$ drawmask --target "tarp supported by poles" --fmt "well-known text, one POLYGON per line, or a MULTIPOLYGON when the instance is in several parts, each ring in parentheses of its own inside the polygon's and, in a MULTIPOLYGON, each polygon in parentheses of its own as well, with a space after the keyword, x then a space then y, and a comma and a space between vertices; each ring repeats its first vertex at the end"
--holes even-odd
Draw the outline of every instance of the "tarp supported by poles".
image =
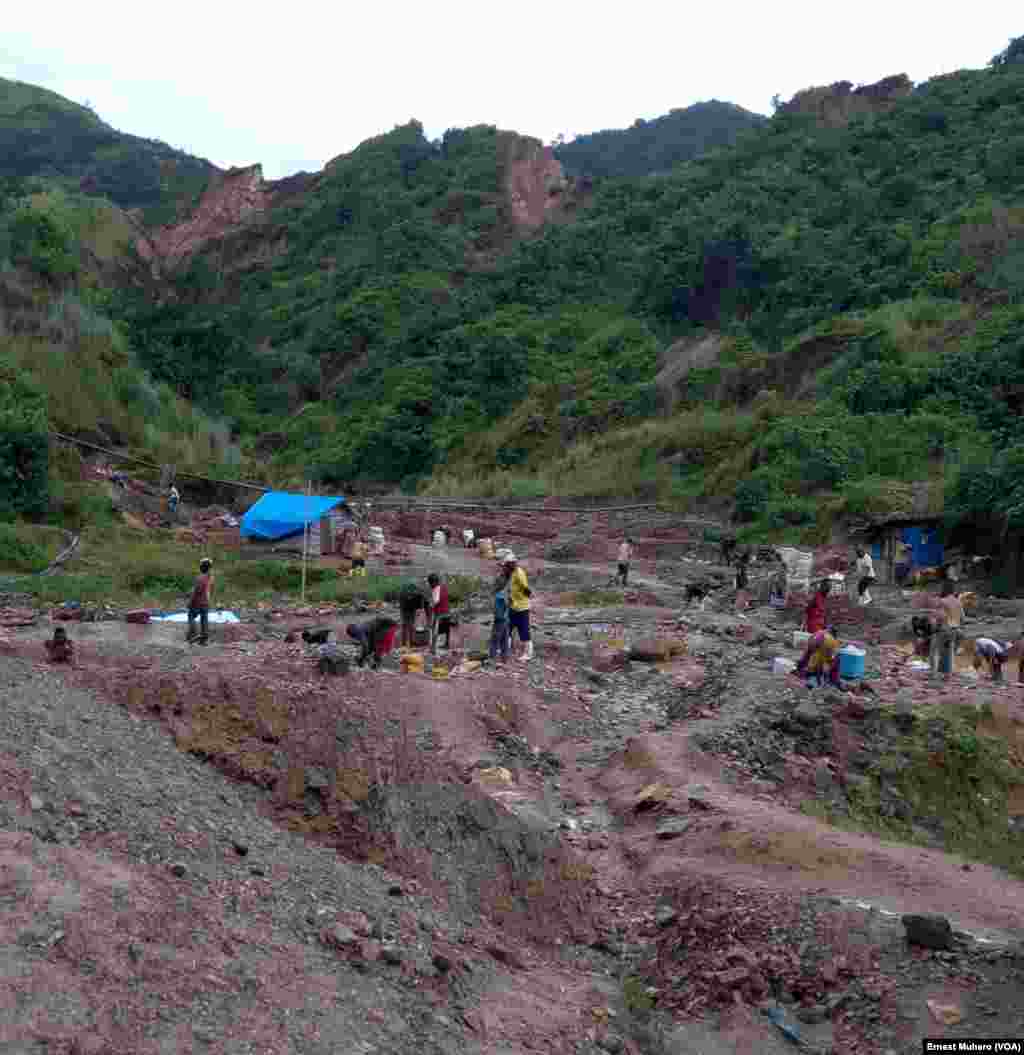
POLYGON ((283 492, 270 492, 262 497, 248 511, 241 520, 241 536, 273 541, 303 534, 307 528, 338 506, 346 504, 343 497, 313 496, 283 492))

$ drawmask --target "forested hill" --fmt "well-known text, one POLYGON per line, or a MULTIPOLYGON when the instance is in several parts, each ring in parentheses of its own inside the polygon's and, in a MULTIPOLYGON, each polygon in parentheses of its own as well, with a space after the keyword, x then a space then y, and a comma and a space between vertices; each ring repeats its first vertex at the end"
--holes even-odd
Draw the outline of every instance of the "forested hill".
POLYGON ((141 209, 146 222, 151 225, 172 221, 194 204, 217 170, 211 163, 174 149, 162 142, 120 133, 105 123, 92 111, 46 89, 0 77, 0 180, 40 178, 57 183, 65 190, 106 197, 124 209, 141 209))
MULTIPOLYGON (((178 278, 178 299, 129 306, 135 348, 150 369, 260 438, 261 465, 284 476, 413 484, 431 474, 446 474, 442 485, 560 490, 607 487, 686 494, 709 488, 731 498, 743 482, 745 507, 777 518, 806 519, 815 487, 840 497, 864 479, 902 479, 933 470, 933 451, 956 447, 965 458, 991 441, 962 403, 947 398, 959 368, 941 353, 967 350, 984 335, 984 355, 1003 356, 1024 287, 1019 237, 1024 191, 1024 70, 1008 65, 936 78, 884 109, 854 114, 846 125, 822 127, 812 115, 784 111, 737 144, 654 177, 606 181, 585 197, 551 185, 552 221, 529 233, 515 228, 509 188, 514 167, 538 156, 539 145, 486 127, 451 132, 432 144, 415 122, 370 141, 331 165, 308 192, 281 205, 238 238, 199 257, 178 278), (613 429, 654 417, 662 400, 656 379, 668 347, 710 330, 722 339, 721 354, 677 385, 677 423, 691 407, 720 407, 728 434, 706 443, 689 429, 665 444, 633 437, 631 449, 645 453, 627 472, 604 471, 585 448, 606 442, 613 429), (815 398, 828 443, 803 424, 748 427, 745 404, 761 387, 776 389, 782 401, 802 391, 801 412, 815 398), (872 454, 879 436, 889 437, 892 457, 872 454), (553 466, 574 442, 573 466, 553 466), (815 374, 828 366, 834 371, 819 391, 815 374), (804 464, 802 449, 828 464, 804 464)), ((972 390, 991 376, 989 361, 973 360, 972 390)))
POLYGON ((743 133, 764 125, 769 119, 730 103, 711 100, 671 111, 651 120, 638 119, 629 129, 605 130, 579 136, 556 147, 555 154, 569 175, 597 177, 625 177, 644 176, 667 171, 679 162, 690 160, 714 148, 732 145, 743 133))
MULTIPOLYGON (((733 144, 653 176, 584 182, 565 177, 540 142, 489 126, 451 130, 432 142, 415 120, 370 140, 307 180, 265 193, 265 202, 164 272, 158 297, 142 284, 108 293, 102 305, 129 340, 131 362, 221 419, 241 438, 248 471, 287 486, 311 477, 337 487, 356 481, 450 493, 602 495, 728 500, 750 532, 826 533, 833 518, 875 515, 927 483, 937 507, 993 522, 1024 522, 1024 66, 1017 41, 987 69, 952 73, 911 88, 895 77, 898 97, 837 85, 812 91, 813 108, 787 106, 733 144)), ((49 231, 25 218, 24 201, 12 210, 11 251, 52 256, 49 231)))

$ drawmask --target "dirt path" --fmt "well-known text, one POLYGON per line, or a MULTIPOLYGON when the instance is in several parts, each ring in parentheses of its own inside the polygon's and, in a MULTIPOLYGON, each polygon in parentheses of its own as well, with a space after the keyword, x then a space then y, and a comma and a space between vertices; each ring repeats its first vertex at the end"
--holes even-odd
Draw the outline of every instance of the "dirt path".
POLYGON ((1024 939, 1024 884, 998 870, 941 852, 838 829, 782 805, 769 793, 755 797, 734 787, 716 760, 689 746, 687 739, 674 732, 647 734, 635 747, 648 755, 651 763, 639 772, 624 769, 619 762, 582 781, 583 793, 605 796, 605 805, 619 817, 629 817, 630 807, 643 786, 660 781, 678 790, 700 784, 700 807, 687 803, 682 793, 677 804, 680 814, 694 819, 685 837, 662 842, 654 837, 655 821, 633 820, 613 835, 607 855, 609 868, 620 872, 623 883, 638 870, 656 887, 687 878, 712 875, 739 886, 758 884, 779 890, 836 895, 871 904, 890 913, 932 913, 949 916, 954 927, 996 943, 1024 939))

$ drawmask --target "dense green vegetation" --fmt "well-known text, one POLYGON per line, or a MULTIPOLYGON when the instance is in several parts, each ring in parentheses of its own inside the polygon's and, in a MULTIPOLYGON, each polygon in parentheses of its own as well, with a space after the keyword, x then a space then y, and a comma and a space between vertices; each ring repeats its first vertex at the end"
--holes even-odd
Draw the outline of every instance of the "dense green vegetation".
MULTIPOLYGON (((288 229, 288 249, 272 267, 252 269, 224 282, 201 256, 176 280, 181 296, 156 307, 142 296, 124 305, 140 360, 155 374, 201 404, 234 420, 242 433, 270 435, 281 449, 270 470, 300 480, 309 473, 340 484, 358 478, 413 483, 473 433, 513 409, 535 385, 558 386, 574 416, 603 420, 610 414, 649 410, 644 388, 653 371, 657 338, 646 324, 605 303, 543 303, 514 289, 530 262, 519 258, 504 185, 509 166, 537 151, 540 144, 488 127, 452 131, 433 144, 415 122, 368 142, 328 167, 315 193, 288 204, 267 221, 288 229)), ((518 446, 505 453, 511 463, 525 456, 518 446)))
POLYGON ((858 115, 844 128, 822 128, 806 115, 784 111, 737 143, 658 176, 603 180, 575 218, 528 235, 515 231, 504 189, 510 162, 528 157, 537 144, 487 127, 450 132, 432 144, 413 121, 335 161, 315 189, 268 216, 266 225, 289 232, 288 249, 272 263, 226 277, 201 257, 178 280, 179 300, 126 305, 138 354, 156 375, 263 440, 268 472, 296 482, 308 474, 341 484, 362 479, 412 486, 432 474, 432 489, 527 496, 546 493, 641 494, 664 498, 735 497, 748 532, 824 532, 834 515, 869 512, 904 499, 899 482, 939 476, 962 509, 1017 493, 999 473, 1016 473, 1010 448, 1017 442, 1017 389, 992 383, 993 369, 1016 376, 1018 309, 1024 290, 1024 138, 1024 69, 1005 61, 988 71, 964 71, 927 82, 889 111, 858 115), (722 357, 687 378, 681 407, 662 425, 656 419, 658 351, 677 339, 713 330, 722 334, 722 357), (958 491, 950 469, 976 459, 990 465, 989 475, 958 491), (724 447, 701 437, 710 419, 730 437, 724 447), (751 417, 745 409, 762 388, 776 393, 751 417))
POLYGON ((712 100, 673 110, 652 120, 637 119, 629 129, 604 130, 579 136, 556 147, 555 154, 569 175, 596 177, 641 177, 667 171, 680 162, 691 160, 713 149, 732 145, 744 133, 765 124, 768 119, 730 103, 712 100))
MULTIPOLYGON (((994 713, 991 703, 979 708, 952 708, 936 706, 916 709, 914 731, 891 742, 887 751, 880 752, 862 783, 850 790, 850 814, 839 813, 812 799, 803 809, 843 828, 871 832, 887 838, 927 845, 938 837, 946 851, 990 864, 1023 878, 1022 834, 1007 830, 1008 802, 1019 783, 1019 771, 1014 758, 1014 725, 1005 714, 994 713), (895 790, 912 810, 911 818, 894 817, 885 800, 895 790)), ((888 708, 883 712, 890 721, 894 713, 888 708)))
POLYGON ((0 356, 0 521, 21 514, 27 515, 43 513, 47 504, 48 438, 46 432, 45 396, 37 384, 12 362, 0 356))
POLYGON ((147 459, 203 467, 233 457, 227 428, 189 406, 168 385, 155 382, 137 362, 120 327, 104 313, 110 294, 107 265, 124 265, 127 240, 121 212, 105 200, 72 193, 35 181, 9 180, 0 187, 0 522, 16 515, 38 517, 51 512, 75 526, 95 511, 87 495, 78 495, 81 461, 64 450, 52 458, 48 430, 79 435, 107 446, 119 446, 147 459))
MULTIPOLYGON (((286 486, 311 477, 338 487, 357 481, 479 495, 634 495, 676 501, 728 499, 747 535, 825 536, 837 516, 862 516, 906 505, 910 481, 930 481, 951 517, 999 516, 1008 527, 1024 523, 1021 324, 1024 308, 1024 66, 1015 40, 983 71, 962 71, 922 84, 908 97, 830 128, 787 108, 720 148, 665 172, 550 188, 554 221, 533 232, 517 226, 508 186, 517 168, 541 159, 540 143, 487 126, 451 131, 432 143, 412 121, 335 160, 309 189, 288 196, 251 226, 191 259, 156 297, 140 282, 109 296, 87 287, 90 309, 112 313, 129 336, 118 369, 147 370, 157 383, 231 423, 255 472, 286 486), (673 382, 672 412, 665 415, 665 385, 654 382, 667 352, 716 334, 718 357, 673 382)), ((64 281, 83 241, 82 202, 67 190, 21 201, 6 229, 10 260, 28 260, 52 282, 64 281)), ((648 172, 680 111, 628 133, 655 153, 630 148, 631 163, 648 172)), ((716 133, 733 137, 735 108, 717 106, 689 116, 723 121, 716 133)), ((598 158, 614 142, 602 133, 586 138, 598 158)))
POLYGON ((141 209, 147 224, 171 222, 197 199, 215 171, 210 163, 173 149, 161 142, 123 134, 106 125, 95 113, 43 88, 0 78, 0 178, 43 178, 70 189, 108 198, 124 209, 141 209))

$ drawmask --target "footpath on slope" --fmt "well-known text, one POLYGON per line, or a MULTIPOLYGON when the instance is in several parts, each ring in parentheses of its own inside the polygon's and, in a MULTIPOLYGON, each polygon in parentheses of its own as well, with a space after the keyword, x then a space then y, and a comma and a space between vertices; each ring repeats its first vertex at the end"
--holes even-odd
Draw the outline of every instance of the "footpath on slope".
MULTIPOLYGON (((604 586, 601 565, 544 560, 540 540, 510 537, 537 585, 538 662, 443 681, 360 671, 338 681, 313 678, 310 650, 283 638, 309 617, 245 626, 197 656, 183 647, 180 628, 78 625, 79 666, 65 677, 24 666, 39 657, 44 627, 11 634, 12 684, 29 677, 22 729, 9 729, 5 808, 22 797, 10 829, 80 851, 127 867, 157 869, 150 904, 166 912, 180 884, 223 849, 226 899, 243 896, 229 882, 257 885, 239 912, 279 969, 369 980, 441 1050, 599 1052, 780 1050, 788 1042, 757 1006, 773 1000, 819 1051, 919 1050, 923 1035, 1020 1033, 1022 885, 1006 874, 923 847, 895 844, 831 827, 796 811, 801 795, 832 794, 843 775, 820 751, 772 761, 774 781, 735 766, 728 752, 699 745, 750 734, 744 723, 761 708, 805 701, 806 691, 768 672, 768 653, 785 649, 786 617, 764 610, 736 616, 724 596, 703 614, 683 609, 682 582, 709 575, 708 559, 638 562, 637 585, 619 608, 565 608, 566 594, 604 586), (668 663, 594 667, 605 651, 594 642, 618 626, 636 638, 686 636, 689 654, 668 663), (330 950, 310 923, 288 944, 285 906, 300 905, 303 884, 322 891, 306 919, 362 913, 349 928, 366 950, 330 950), (876 909, 947 914, 963 936, 954 950, 932 954, 906 948, 900 923, 876 909), (98 794, 40 771, 39 740, 69 766, 119 778, 98 794), (225 841, 232 823, 259 827, 271 875, 240 877, 254 860, 225 841), (382 948, 418 947, 408 988, 394 986, 382 948), (336 870, 317 884, 290 878, 309 853, 336 870), (80 726, 61 717, 65 693, 96 713, 80 726), (962 1023, 942 1025, 927 1008, 927 1002, 960 1008, 962 1023), (377 924, 391 904, 406 904, 403 931, 377 924), (99 767, 100 745, 111 735, 124 741, 123 753, 99 767), (129 759, 159 745, 159 761, 135 776, 129 759), (230 783, 173 747, 161 724, 180 747, 242 782, 230 783), (674 1026, 646 1009, 652 998, 684 1018, 674 1026), (231 800, 208 817, 202 784, 231 800), (697 920, 730 937, 730 947, 692 929, 697 920), (74 686, 96 689, 125 708, 105 707, 74 686), (846 964, 831 977, 819 959, 829 951, 846 964), (797 963, 773 965, 766 949, 786 949, 797 963), (496 861, 509 855, 518 862, 506 885, 496 861), (841 935, 862 934, 862 943, 837 953, 841 935), (874 904, 875 910, 845 907, 838 898, 874 904), (186 875, 165 877, 166 862, 183 866, 186 875), (424 783, 436 788, 424 799, 408 790, 424 783), (102 715, 102 736, 82 737, 102 715), (36 781, 39 810, 23 794, 36 781), (249 699, 262 711, 247 729, 249 699), (479 853, 485 868, 476 876, 469 860, 479 853), (378 828, 364 828, 373 806, 378 828), (386 891, 405 885, 397 903, 386 891)), ((453 548, 439 553, 414 543, 412 573, 441 565, 486 572, 477 555, 453 548)), ((281 1046, 334 1013, 341 981, 319 1011, 304 1007, 278 1026, 281 1046)), ((856 728, 841 702, 821 694, 812 727, 856 728)), ((963 686, 936 691, 951 706, 980 696, 1014 699, 1014 687, 963 686)), ((226 1026, 214 1026, 195 1050, 245 1050, 226 1026)), ((174 1028, 195 1017, 195 994, 184 993, 174 1028)), ((41 955, 64 964, 67 928, 41 955)), ((221 1007, 236 1009, 244 991, 229 982, 221 1007)), ((880 697, 903 690, 892 676, 875 682, 880 697)), ((211 913, 194 892, 189 913, 211 913)), ((134 962, 130 947, 109 978, 134 962)), ((185 962, 196 941, 170 956, 185 962)), ((226 960, 208 973, 230 978, 226 960)), ((60 988, 74 991, 74 966, 60 988)))

